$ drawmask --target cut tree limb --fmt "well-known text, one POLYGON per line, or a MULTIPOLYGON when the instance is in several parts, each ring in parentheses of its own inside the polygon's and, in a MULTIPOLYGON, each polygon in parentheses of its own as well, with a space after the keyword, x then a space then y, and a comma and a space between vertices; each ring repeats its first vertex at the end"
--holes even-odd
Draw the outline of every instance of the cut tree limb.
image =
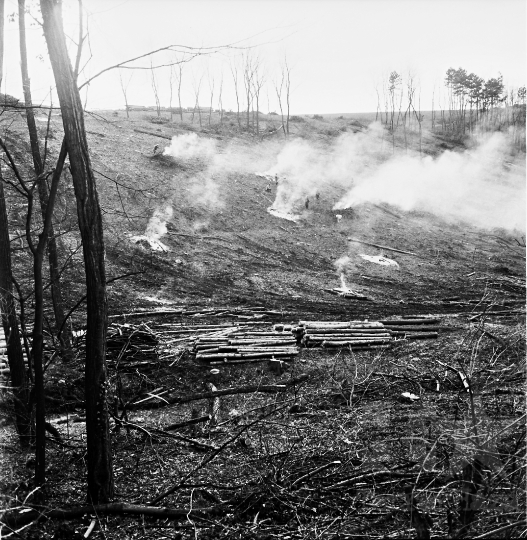
POLYGON ((53 519, 69 520, 92 514, 99 515, 103 514, 108 515, 143 515, 163 519, 183 519, 189 517, 199 518, 222 513, 221 508, 213 507, 190 509, 181 509, 122 503, 106 504, 85 506, 69 509, 62 509, 50 510, 35 508, 17 508, 16 510, 5 512, 0 519, 0 522, 10 528, 17 528, 29 523, 53 519))
POLYGON ((133 130, 136 132, 145 134, 165 139, 171 140, 172 138, 172 136, 162 135, 164 134, 152 132, 149 131, 136 128, 133 130))
POLYGON ((372 243, 349 237, 348 240, 349 241, 355 242, 370 246, 395 252, 418 257, 420 256, 414 253, 389 247, 390 246, 385 246, 372 243))
MULTIPOLYGON (((277 393, 285 391, 287 388, 306 381, 309 375, 305 374, 298 377, 290 379, 279 385, 252 385, 236 388, 227 388, 219 390, 215 392, 204 392, 182 396, 178 393, 166 396, 163 403, 144 403, 145 408, 153 408, 171 404, 179 404, 204 399, 210 399, 221 396, 260 392, 263 393, 277 393)), ((137 408, 134 403, 127 408, 132 409, 137 408)))

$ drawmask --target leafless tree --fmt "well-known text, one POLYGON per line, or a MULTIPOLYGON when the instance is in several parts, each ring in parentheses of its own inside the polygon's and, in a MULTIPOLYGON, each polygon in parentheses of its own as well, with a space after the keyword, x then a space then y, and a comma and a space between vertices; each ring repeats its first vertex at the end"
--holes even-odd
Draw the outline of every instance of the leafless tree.
POLYGON ((197 83, 194 77, 193 80, 193 89, 195 98, 195 102, 192 114, 191 120, 192 124, 194 121, 194 117, 197 110, 199 121, 200 127, 202 127, 201 108, 199 104, 199 98, 201 86, 203 78, 203 74, 197 83))
POLYGON ((127 95, 128 97, 128 88, 132 79, 133 75, 133 72, 126 82, 124 81, 121 70, 119 70, 119 75, 121 91, 122 91, 125 102, 126 112, 127 118, 129 118, 129 105, 127 95))
POLYGON ((290 107, 291 85, 291 71, 286 58, 285 58, 281 68, 280 78, 274 82, 274 86, 281 114, 283 132, 286 137, 289 135, 290 107))
POLYGON ((155 99, 157 116, 160 117, 161 115, 161 106, 159 97, 158 86, 154 69, 152 63, 152 59, 151 61, 151 83, 155 99))
POLYGON ((211 96, 210 101, 210 107, 208 121, 209 126, 211 125, 211 121, 213 109, 213 102, 215 86, 215 82, 214 75, 211 76, 209 72, 208 79, 210 92, 211 96))
POLYGON ((62 20, 61 4, 51 0, 39 0, 43 19, 43 28, 61 107, 66 144, 77 203, 78 222, 83 246, 87 297, 87 316, 85 390, 87 447, 88 493, 90 502, 94 504, 109 502, 113 495, 113 480, 112 459, 106 394, 107 388, 106 347, 107 313, 106 276, 102 219, 94 173, 92 168, 84 124, 84 111, 68 54, 62 20))
POLYGON ((223 122, 223 105, 222 101, 223 81, 223 73, 222 73, 220 81, 219 90, 218 104, 220 119, 220 126, 223 122))
MULTIPOLYGON (((0 164, 0 314, 7 346, 7 356, 10 369, 10 377, 13 388, 15 423, 21 446, 28 447, 30 443, 30 433, 31 429, 30 412, 28 407, 29 397, 29 389, 27 375, 20 338, 19 328, 13 291, 13 282, 10 243, 3 175, 0 164)), ((0 88, 3 76, 4 40, 4 16, 5 4, 4 0, 0 0, 0 88)))
POLYGON ((233 77, 235 94, 237 106, 237 118, 238 128, 241 128, 240 111, 240 99, 238 85, 239 76, 238 73, 238 65, 235 63, 231 63, 230 66, 231 73, 233 77))
POLYGON ((174 63, 170 67, 170 98, 171 120, 173 112, 172 109, 173 83, 173 78, 175 78, 177 82, 177 89, 178 101, 179 113, 181 122, 183 122, 183 112, 181 100, 182 73, 183 69, 183 62, 178 60, 177 56, 174 63))
POLYGON ((260 63, 258 62, 255 67, 255 73, 253 79, 254 92, 253 92, 256 104, 256 132, 258 136, 260 131, 259 126, 260 102, 260 94, 265 81, 265 76, 262 71, 260 63))
POLYGON ((253 80, 255 73, 254 60, 249 50, 243 56, 243 81, 245 93, 246 102, 247 106, 246 115, 246 128, 249 129, 250 127, 250 121, 251 109, 253 105, 253 80))

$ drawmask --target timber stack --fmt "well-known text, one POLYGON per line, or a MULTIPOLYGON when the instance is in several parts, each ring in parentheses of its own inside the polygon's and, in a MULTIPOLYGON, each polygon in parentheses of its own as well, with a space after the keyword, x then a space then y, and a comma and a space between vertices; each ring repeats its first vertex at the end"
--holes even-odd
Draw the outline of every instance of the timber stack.
MULTIPOLYGON (((426 339, 434 339, 438 337, 440 319, 425 317, 406 318, 377 321, 300 321, 298 325, 291 330, 299 345, 310 348, 314 347, 335 348, 347 347, 356 350, 385 349, 391 347, 394 342, 405 340, 426 339)), ((275 329, 284 326, 282 325, 275 325, 275 329)))
POLYGON ((280 325, 283 329, 270 331, 253 329, 243 330, 236 328, 226 329, 197 339, 194 346, 196 360, 207 362, 211 365, 238 364, 277 360, 283 361, 291 360, 300 353, 296 340, 290 329, 284 330, 284 325, 280 325))

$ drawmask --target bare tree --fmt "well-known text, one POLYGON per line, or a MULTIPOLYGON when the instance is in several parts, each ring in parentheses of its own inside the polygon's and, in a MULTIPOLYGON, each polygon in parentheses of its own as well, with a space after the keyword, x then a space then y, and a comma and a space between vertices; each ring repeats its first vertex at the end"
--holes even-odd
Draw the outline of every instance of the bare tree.
POLYGON ((259 59, 257 59, 255 66, 253 81, 253 94, 255 99, 256 105, 256 132, 259 136, 259 124, 260 102, 260 94, 265 81, 265 77, 262 71, 261 66, 259 59))
POLYGON ((288 136, 289 134, 290 112, 291 87, 291 70, 289 66, 286 58, 284 58, 284 63, 283 68, 285 83, 286 108, 286 129, 288 136))
POLYGON ((237 118, 238 128, 241 128, 240 111, 240 100, 238 88, 238 78, 239 80, 238 71, 238 67, 236 63, 231 63, 230 65, 231 73, 233 77, 235 94, 237 106, 237 118))
MULTIPOLYGON (((44 169, 44 160, 41 153, 38 132, 35 120, 31 95, 31 88, 28 70, 25 25, 25 0, 19 0, 18 4, 21 69, 24 97, 26 109, 26 118, 31 147, 34 168, 37 181, 42 218, 44 220, 49 197, 47 185, 43 177, 44 169)), ((58 260, 58 251, 52 222, 50 224, 47 244, 52 300, 54 309, 55 321, 57 329, 63 327, 65 319, 64 306, 60 277, 60 266, 58 260)), ((62 354, 65 361, 71 359, 71 334, 67 326, 59 337, 63 348, 62 354)))
POLYGON ((151 60, 151 83, 155 99, 157 116, 160 117, 161 115, 161 106, 159 97, 158 86, 156 79, 155 73, 151 60))
POLYGON ((282 96, 284 89, 284 71, 281 72, 281 77, 279 81, 275 81, 274 86, 278 101, 281 117, 281 123, 282 121, 281 127, 286 138, 288 134, 286 130, 285 124, 283 104, 283 96, 282 96))
POLYGON ((220 119, 220 126, 223 122, 223 105, 222 100, 223 80, 223 73, 222 73, 220 81, 219 90, 218 104, 220 119))
POLYGON ((284 63, 282 64, 280 77, 279 81, 274 81, 274 86, 281 114, 283 132, 286 137, 289 135, 290 109, 291 79, 291 70, 285 57, 284 63))
POLYGON ((122 91, 125 102, 126 112, 127 118, 129 118, 129 113, 128 92, 128 88, 132 79, 133 75, 133 72, 126 82, 123 80, 123 76, 122 75, 121 70, 119 70, 119 75, 121 91, 122 91))
POLYGON ((195 99, 195 102, 192 114, 191 120, 192 124, 194 121, 194 117, 197 110, 198 115, 200 127, 202 127, 201 108, 199 104, 199 98, 201 86, 203 78, 203 74, 196 85, 196 79, 193 79, 193 87, 195 99))
POLYGON ((249 52, 243 55, 243 80, 245 92, 246 101, 247 105, 246 116, 246 128, 249 129, 250 127, 250 114, 251 110, 253 93, 252 92, 254 72, 253 60, 249 52))
MULTIPOLYGON (((0 166, 0 314, 7 346, 7 354, 10 371, 11 382, 13 389, 15 422, 21 446, 25 447, 29 446, 31 430, 30 412, 28 407, 29 397, 29 389, 27 375, 20 338, 19 328, 13 292, 13 282, 10 243, 6 204, 1 165, 0 166)), ((4 39, 4 14, 5 4, 4 0, 0 0, 0 89, 3 77, 4 39)))
POLYGON ((211 125, 211 121, 213 109, 213 103, 215 84, 215 80, 213 75, 211 80, 210 72, 208 78, 209 83, 209 87, 211 95, 210 102, 210 106, 208 122, 209 126, 211 125))
POLYGON ((176 56, 174 63, 170 67, 170 107, 171 121, 173 118, 173 110, 172 106, 173 90, 173 79, 175 78, 177 82, 177 89, 179 112, 181 123, 183 120, 183 111, 181 101, 181 92, 182 78, 183 62, 178 60, 176 56))
POLYGON ((84 112, 68 54, 62 20, 61 4, 53 0, 40 0, 44 31, 60 103, 67 148, 77 204, 78 221, 83 247, 87 296, 87 321, 85 387, 87 447, 88 497, 93 504, 108 502, 113 495, 113 475, 106 392, 107 384, 106 350, 107 314, 106 278, 102 218, 84 125, 84 112))

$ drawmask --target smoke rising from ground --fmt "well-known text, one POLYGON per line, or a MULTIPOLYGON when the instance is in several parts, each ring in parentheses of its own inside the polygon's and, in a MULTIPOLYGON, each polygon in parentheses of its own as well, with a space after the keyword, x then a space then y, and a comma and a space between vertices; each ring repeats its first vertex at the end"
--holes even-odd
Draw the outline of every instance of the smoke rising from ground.
POLYGON ((152 240, 158 241, 167 231, 166 222, 172 217, 173 213, 171 206, 165 206, 167 207, 155 209, 154 213, 149 221, 145 232, 145 236, 152 240))
POLYGON ((280 213, 293 215, 304 211, 306 199, 328 192, 336 203, 333 208, 337 211, 364 203, 389 203, 406 211, 419 210, 433 213, 445 219, 465 221, 484 228, 498 227, 525 230, 525 167, 523 163, 514 163, 507 134, 500 132, 472 141, 473 147, 460 152, 446 151, 436 157, 405 154, 399 148, 394 156, 385 129, 378 123, 373 123, 366 129, 356 133, 345 133, 330 142, 303 140, 261 142, 257 144, 234 140, 226 144, 194 133, 175 136, 164 152, 184 168, 174 179, 179 183, 183 182, 189 192, 189 204, 202 206, 212 213, 225 205, 223 182, 236 174, 253 174, 263 170, 272 177, 278 175, 279 180, 272 208, 280 213))
POLYGON ((335 209, 348 208, 364 202, 383 202, 395 205, 404 210, 425 210, 451 220, 462 220, 484 228, 498 227, 525 230, 525 181, 521 170, 505 169, 503 160, 511 161, 507 137, 501 133, 495 133, 470 150, 459 152, 446 151, 437 158, 404 156, 393 157, 370 172, 357 178, 353 186, 336 205, 335 209))
POLYGON ((513 164, 507 135, 499 132, 474 142, 474 147, 462 152, 446 151, 437 157, 408 154, 385 157, 389 142, 383 139, 383 128, 378 124, 372 124, 366 131, 353 134, 343 134, 329 146, 298 139, 287 143, 277 156, 275 165, 266 172, 284 177, 278 188, 273 207, 283 213, 296 212, 305 200, 328 187, 336 187, 346 191, 334 206, 335 210, 349 208, 365 202, 394 204, 404 210, 421 210, 431 212, 445 219, 465 221, 484 228, 498 227, 525 230, 525 169, 523 165, 513 164))
POLYGON ((200 138, 196 133, 190 133, 172 137, 170 146, 166 147, 163 154, 172 157, 178 161, 187 162, 194 160, 202 160, 208 163, 216 155, 216 141, 208 138, 200 138))

